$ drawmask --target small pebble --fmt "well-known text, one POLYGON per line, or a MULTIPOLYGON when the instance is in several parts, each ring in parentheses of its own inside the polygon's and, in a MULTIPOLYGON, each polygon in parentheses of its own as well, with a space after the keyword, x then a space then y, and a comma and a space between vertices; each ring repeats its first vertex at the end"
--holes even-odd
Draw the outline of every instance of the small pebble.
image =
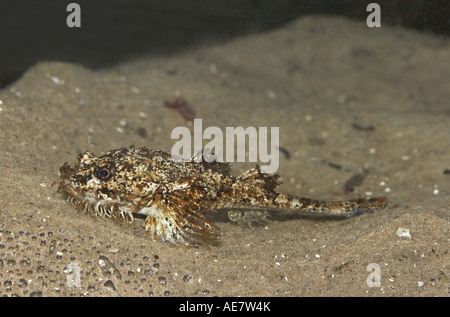
POLYGON ((64 80, 60 80, 60 79, 54 76, 51 76, 50 78, 52 82, 53 82, 58 85, 62 85, 64 84, 64 80))
POLYGON ((213 74, 217 74, 218 72, 217 66, 214 64, 210 64, 209 67, 210 72, 213 74))
POLYGON ((277 98, 277 94, 276 92, 272 90, 268 90, 266 93, 269 98, 271 99, 275 99, 277 98))
POLYGON ((403 228, 398 228, 398 231, 397 229, 396 234, 398 237, 411 239, 411 235, 410 234, 409 229, 403 228))
POLYGON ((176 68, 172 65, 168 65, 170 66, 167 66, 166 70, 165 70, 167 75, 175 75, 177 72, 176 68))

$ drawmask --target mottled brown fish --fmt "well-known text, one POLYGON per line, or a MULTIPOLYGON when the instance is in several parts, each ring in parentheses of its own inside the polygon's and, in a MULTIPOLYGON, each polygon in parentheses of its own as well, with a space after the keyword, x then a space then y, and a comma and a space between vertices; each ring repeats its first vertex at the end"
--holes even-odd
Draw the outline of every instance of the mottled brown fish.
POLYGON ((231 177, 229 163, 211 162, 194 158, 189 161, 175 161, 169 153, 144 147, 136 148, 132 145, 104 153, 98 157, 88 151, 79 154, 73 168, 66 163, 59 169, 60 177, 55 183, 66 199, 70 201, 79 209, 97 216, 112 218, 125 223, 134 223, 133 215, 139 214, 146 216, 144 227, 147 232, 171 244, 193 246, 214 243, 219 235, 219 229, 203 216, 204 211, 226 210, 230 220, 245 225, 266 221, 270 210, 284 210, 304 214, 331 215, 349 217, 364 212, 385 207, 386 198, 363 198, 337 202, 328 202, 277 193, 276 188, 281 184, 279 175, 262 173, 259 167, 249 170, 238 177, 231 177))

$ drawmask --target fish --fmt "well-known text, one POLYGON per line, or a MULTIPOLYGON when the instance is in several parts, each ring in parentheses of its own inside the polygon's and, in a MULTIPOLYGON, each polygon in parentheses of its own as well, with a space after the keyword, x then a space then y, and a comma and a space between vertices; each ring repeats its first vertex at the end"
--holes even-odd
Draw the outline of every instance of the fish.
POLYGON ((144 216, 144 229, 155 240, 159 239, 168 244, 178 246, 186 246, 217 245, 220 234, 219 228, 206 218, 205 211, 225 211, 229 219, 242 226, 248 226, 269 221, 270 212, 285 211, 300 214, 309 214, 323 216, 352 217, 365 212, 369 212, 387 207, 387 199, 383 197, 358 198, 344 201, 324 201, 276 192, 281 183, 281 177, 277 174, 263 173, 258 165, 236 177, 231 175, 229 163, 212 160, 201 160, 202 155, 207 153, 205 148, 189 160, 182 160, 165 151, 132 145, 105 152, 98 156, 88 150, 77 154, 73 168, 66 161, 59 170, 59 178, 53 184, 66 200, 72 203, 76 208, 94 216, 111 219, 134 226, 134 217, 144 216))

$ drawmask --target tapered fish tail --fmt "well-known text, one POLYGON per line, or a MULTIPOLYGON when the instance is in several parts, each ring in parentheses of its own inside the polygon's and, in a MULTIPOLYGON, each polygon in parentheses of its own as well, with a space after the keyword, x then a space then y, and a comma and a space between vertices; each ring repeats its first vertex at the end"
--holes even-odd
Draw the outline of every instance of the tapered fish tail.
POLYGON ((387 202, 385 197, 367 198, 361 198, 344 201, 331 202, 323 201, 278 193, 274 190, 281 184, 280 177, 276 174, 266 174, 261 172, 258 165, 256 169, 252 169, 237 177, 231 187, 231 191, 223 193, 216 206, 216 209, 222 209, 228 211, 228 215, 231 220, 243 225, 251 225, 251 223, 266 221, 270 211, 273 210, 292 212, 298 214, 309 214, 323 216, 351 217, 361 213, 374 211, 385 207, 387 202))
POLYGON ((298 197, 291 195, 278 194, 276 198, 273 201, 275 208, 282 209, 287 211, 296 212, 304 214, 311 214, 329 216, 351 217, 366 212, 371 212, 377 209, 384 208, 387 204, 387 199, 384 197, 364 198, 360 198, 343 201, 327 202, 329 201, 321 201, 313 199, 298 197))

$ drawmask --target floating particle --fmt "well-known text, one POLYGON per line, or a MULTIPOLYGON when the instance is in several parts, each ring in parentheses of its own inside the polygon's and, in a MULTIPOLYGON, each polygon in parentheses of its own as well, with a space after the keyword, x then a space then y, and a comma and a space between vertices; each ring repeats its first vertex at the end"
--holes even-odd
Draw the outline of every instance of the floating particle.
POLYGON ((177 74, 177 70, 176 69, 173 65, 169 65, 168 67, 167 65, 166 71, 165 69, 167 75, 175 75, 177 74))
POLYGON ((398 228, 396 232, 396 234, 398 237, 411 239, 411 235, 410 234, 409 229, 403 228, 398 228))
POLYGON ((272 90, 268 90, 267 92, 266 90, 267 97, 271 99, 275 99, 277 98, 277 94, 276 92, 272 90))
POLYGON ((286 159, 289 159, 291 156, 290 152, 286 149, 282 147, 278 147, 279 151, 284 155, 286 159))
POLYGON ((326 163, 329 164, 327 165, 338 170, 339 170, 343 167, 341 165, 334 163, 330 162, 326 163))
POLYGON ((367 175, 368 174, 368 170, 366 169, 361 169, 361 171, 355 174, 345 182, 343 186, 344 188, 344 193, 347 194, 354 191, 355 187, 361 185, 364 179, 367 175))
POLYGON ((367 126, 362 126, 356 123, 352 123, 352 127, 357 130, 364 131, 374 131, 375 129, 375 127, 371 125, 367 126))
POLYGON ((136 129, 136 133, 143 138, 146 138, 147 136, 147 132, 145 128, 144 127, 140 127, 136 129))
POLYGON ((188 104, 187 100, 181 97, 176 97, 176 98, 169 100, 165 100, 164 102, 164 106, 170 109, 177 110, 175 111, 181 112, 180 113, 184 119, 188 121, 192 121, 195 117, 195 110, 188 104))
POLYGON ((52 82, 53 82, 58 85, 62 85, 64 84, 64 80, 60 80, 58 77, 52 76, 50 78, 52 82))
POLYGON ((287 74, 290 75, 291 75, 296 72, 300 70, 301 70, 301 65, 298 63, 294 62, 293 64, 289 65, 288 69, 287 70, 287 74))
POLYGON ((319 138, 310 137, 309 139, 308 137, 308 142, 310 145, 314 145, 321 146, 325 144, 325 141, 323 139, 319 138))
POLYGON ((217 66, 214 64, 210 64, 209 67, 210 72, 213 74, 217 74, 218 72, 217 66))

